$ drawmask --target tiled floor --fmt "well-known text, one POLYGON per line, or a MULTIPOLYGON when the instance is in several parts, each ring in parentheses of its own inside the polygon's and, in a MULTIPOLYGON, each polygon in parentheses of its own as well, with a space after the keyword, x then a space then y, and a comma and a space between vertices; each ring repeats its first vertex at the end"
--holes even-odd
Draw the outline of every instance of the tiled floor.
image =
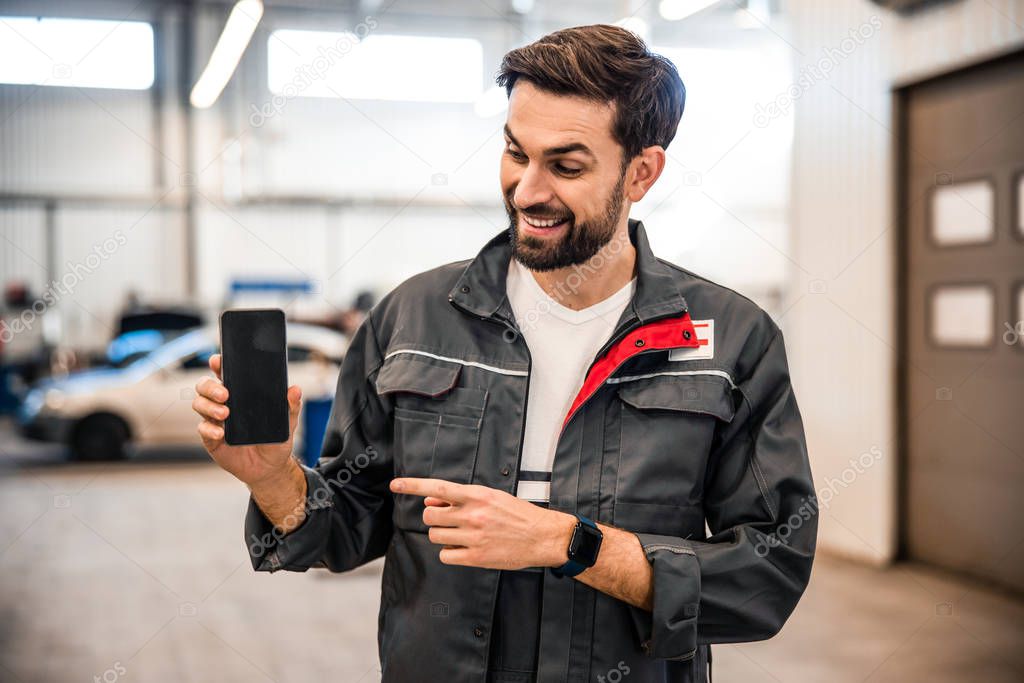
MULTIPOLYGON (((259 575, 252 572, 243 545, 241 525, 246 489, 203 458, 158 457, 114 465, 68 465, 43 459, 38 464, 0 469, 0 681, 222 681, 377 681, 376 620, 379 595, 379 562, 344 576, 322 573, 259 575)), ((715 681, 1024 681, 1024 604, 1010 597, 918 567, 904 566, 882 572, 821 556, 805 598, 781 635, 765 643, 717 646, 714 651, 715 681)))

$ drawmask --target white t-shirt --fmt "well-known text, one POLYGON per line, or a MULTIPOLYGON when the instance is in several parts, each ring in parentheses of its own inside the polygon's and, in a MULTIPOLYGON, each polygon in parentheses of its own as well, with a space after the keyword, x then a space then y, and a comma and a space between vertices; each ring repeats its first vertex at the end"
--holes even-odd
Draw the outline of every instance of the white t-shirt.
POLYGON ((516 496, 546 506, 549 500, 552 465, 558 439, 564 419, 597 352, 610 337, 623 311, 631 299, 636 285, 636 277, 609 297, 587 308, 578 311, 565 307, 547 294, 536 281, 531 271, 513 258, 508 271, 507 294, 518 325, 523 334, 531 355, 531 371, 527 401, 525 434, 516 496))

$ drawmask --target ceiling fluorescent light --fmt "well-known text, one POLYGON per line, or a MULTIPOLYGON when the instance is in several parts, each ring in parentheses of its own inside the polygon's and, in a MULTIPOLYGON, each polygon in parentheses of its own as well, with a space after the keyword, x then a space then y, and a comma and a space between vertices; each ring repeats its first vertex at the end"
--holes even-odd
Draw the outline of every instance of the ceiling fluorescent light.
POLYGON ((512 0, 511 5, 512 10, 518 14, 525 15, 529 14, 534 8, 535 3, 534 0, 512 0))
POLYGON ((193 106, 199 108, 208 108, 214 104, 233 74, 263 14, 263 4, 261 0, 239 0, 233 7, 223 30, 214 48, 207 65, 191 92, 190 101, 193 106))
POLYGON ((659 12, 663 19, 673 21, 681 20, 699 12, 715 4, 717 4, 718 0, 661 0, 659 7, 659 12))

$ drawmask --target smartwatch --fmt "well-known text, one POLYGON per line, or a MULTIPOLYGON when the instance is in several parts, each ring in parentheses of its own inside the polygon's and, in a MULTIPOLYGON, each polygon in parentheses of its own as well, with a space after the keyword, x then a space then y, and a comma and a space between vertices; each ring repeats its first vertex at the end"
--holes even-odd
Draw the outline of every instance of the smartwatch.
POLYGON ((568 561, 559 567, 551 568, 552 573, 557 577, 574 577, 595 564, 603 538, 603 534, 596 524, 587 518, 576 514, 577 522, 570 540, 567 553, 568 561))

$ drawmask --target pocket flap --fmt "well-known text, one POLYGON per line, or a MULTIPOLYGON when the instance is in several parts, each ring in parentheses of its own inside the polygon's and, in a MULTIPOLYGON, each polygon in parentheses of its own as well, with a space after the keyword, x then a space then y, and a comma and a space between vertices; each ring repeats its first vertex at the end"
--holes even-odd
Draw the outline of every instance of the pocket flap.
POLYGON ((429 397, 437 397, 451 390, 457 382, 462 365, 440 361, 423 356, 407 353, 400 353, 386 358, 377 376, 375 383, 378 394, 402 391, 429 397))
POLYGON ((728 380, 717 375, 675 375, 663 374, 622 382, 618 390, 618 395, 623 401, 636 408, 643 410, 657 409, 701 413, 711 415, 722 421, 731 422, 735 412, 732 396, 731 386, 728 380))

